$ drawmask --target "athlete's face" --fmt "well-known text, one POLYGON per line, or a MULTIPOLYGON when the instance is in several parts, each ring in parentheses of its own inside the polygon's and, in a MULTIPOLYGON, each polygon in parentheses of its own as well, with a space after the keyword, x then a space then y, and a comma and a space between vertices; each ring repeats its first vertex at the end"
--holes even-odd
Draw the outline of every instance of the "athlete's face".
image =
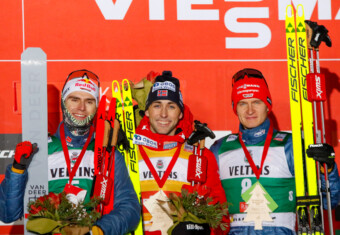
POLYGON ((150 128, 153 133, 168 135, 172 136, 175 134, 176 128, 177 125, 179 121, 183 116, 183 115, 180 109, 177 104, 169 100, 157 100, 150 105, 148 109, 145 113, 146 116, 149 117, 150 123, 150 128))
POLYGON ((249 129, 254 128, 260 125, 264 122, 268 115, 269 110, 265 103, 261 100, 256 98, 252 98, 250 99, 244 99, 239 101, 236 109, 239 120, 245 129, 249 129))
POLYGON ((71 93, 70 93, 65 100, 65 106, 74 118, 80 121, 84 120, 87 117, 96 113, 96 101, 94 97, 88 93, 87 92, 79 91, 75 91, 71 93))

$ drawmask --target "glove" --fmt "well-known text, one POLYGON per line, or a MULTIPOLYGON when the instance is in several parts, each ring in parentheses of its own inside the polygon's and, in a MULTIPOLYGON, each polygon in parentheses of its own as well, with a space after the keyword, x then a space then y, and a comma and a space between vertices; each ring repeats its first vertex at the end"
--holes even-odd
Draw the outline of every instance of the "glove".
POLYGON ((36 143, 32 144, 28 141, 23 141, 25 142, 18 143, 16 147, 13 165, 11 166, 17 170, 26 170, 29 165, 35 153, 39 150, 36 143))
POLYGON ((305 22, 312 31, 312 35, 310 41, 310 45, 314 48, 318 48, 322 41, 324 41, 329 48, 330 46, 331 48, 332 44, 331 40, 328 34, 328 30, 323 25, 319 25, 315 22, 306 20, 305 22))
POLYGON ((128 150, 129 150, 129 142, 127 138, 126 134, 122 129, 121 127, 118 131, 118 136, 116 146, 118 146, 122 145, 123 149, 128 150))
POLYGON ((309 145, 309 147, 307 150, 307 155, 315 160, 320 162, 322 164, 326 163, 329 169, 332 169, 334 165, 335 159, 335 155, 334 150, 332 146, 327 144, 315 144, 313 145, 309 145))

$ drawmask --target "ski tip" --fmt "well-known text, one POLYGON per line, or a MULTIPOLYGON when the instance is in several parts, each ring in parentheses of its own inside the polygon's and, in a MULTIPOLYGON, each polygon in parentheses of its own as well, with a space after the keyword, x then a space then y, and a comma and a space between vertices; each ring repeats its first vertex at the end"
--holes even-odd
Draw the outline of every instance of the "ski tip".
POLYGON ((286 12, 286 18, 289 17, 287 18, 291 18, 294 14, 293 6, 291 5, 287 5, 286 12))
POLYGON ((28 48, 22 52, 21 57, 21 61, 23 62, 27 62, 27 61, 34 64, 37 64, 37 61, 41 63, 38 64, 41 64, 42 60, 46 65, 46 61, 47 57, 46 54, 41 48, 37 47, 30 47, 28 48))
POLYGON ((122 83, 122 87, 124 91, 129 91, 130 89, 130 83, 128 79, 123 79, 122 83))
POLYGON ((299 4, 297 7, 297 16, 305 18, 304 17, 304 8, 302 4, 299 4))
POLYGON ((112 93, 120 93, 120 86, 118 81, 117 80, 113 80, 115 81, 112 81, 112 93))

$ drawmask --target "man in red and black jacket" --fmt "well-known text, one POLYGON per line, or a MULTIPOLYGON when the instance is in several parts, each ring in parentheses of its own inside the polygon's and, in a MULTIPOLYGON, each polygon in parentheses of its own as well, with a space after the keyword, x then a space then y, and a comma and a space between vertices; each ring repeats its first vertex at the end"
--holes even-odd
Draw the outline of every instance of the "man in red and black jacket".
MULTIPOLYGON (((193 131, 193 117, 188 107, 184 105, 180 89, 180 84, 178 79, 173 77, 171 71, 164 71, 162 75, 157 76, 154 84, 150 91, 146 102, 145 115, 136 130, 136 134, 134 138, 134 143, 138 145, 138 154, 141 190, 141 194, 143 205, 143 210, 144 234, 166 234, 167 230, 172 226, 172 219, 164 214, 159 214, 160 209, 158 205, 157 201, 167 199, 171 193, 180 194, 182 187, 190 185, 187 179, 188 169, 188 162, 189 156, 193 154, 193 146, 187 144, 186 140, 193 131)), ((204 149, 202 155, 206 157, 208 162, 207 167, 207 177, 206 181, 203 185, 210 189, 210 197, 212 197, 214 203, 218 202, 222 203, 227 202, 219 179, 218 168, 216 161, 213 154, 208 149, 204 149)), ((214 230, 213 233, 222 233, 222 231, 214 230)), ((229 221, 226 219, 225 223, 229 225, 229 221)), ((196 226, 185 226, 188 228, 196 226)))

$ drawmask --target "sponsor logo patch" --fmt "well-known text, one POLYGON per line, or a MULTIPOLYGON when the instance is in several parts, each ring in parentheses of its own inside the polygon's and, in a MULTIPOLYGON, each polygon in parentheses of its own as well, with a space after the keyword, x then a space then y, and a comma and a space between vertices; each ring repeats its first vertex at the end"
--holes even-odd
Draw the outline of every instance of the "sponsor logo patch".
POLYGON ((193 146, 186 143, 185 143, 184 147, 184 151, 191 152, 189 153, 193 152, 193 146))
POLYGON ((247 202, 240 202, 239 207, 240 212, 243 213, 245 212, 248 206, 246 203, 247 202))
POLYGON ((250 87, 251 88, 260 88, 260 86, 256 84, 244 84, 242 85, 237 87, 237 90, 242 89, 246 89, 250 87))
POLYGON ((163 82, 157 82, 153 85, 152 89, 152 93, 153 92, 157 90, 169 90, 174 92, 176 91, 176 87, 174 83, 167 81, 163 82))
POLYGON ((72 143, 72 138, 71 138, 68 136, 67 135, 66 141, 70 143, 71 141, 72 143))
POLYGON ((254 136, 254 137, 258 137, 262 136, 266 133, 265 130, 266 129, 264 129, 260 130, 260 131, 255 133, 254 136))
POLYGON ((162 161, 161 159, 157 161, 156 166, 158 169, 162 169, 164 166, 163 159, 162 161))
POLYGON ((171 149, 176 147, 177 146, 177 142, 172 142, 168 143, 164 143, 163 148, 164 149, 171 149))
POLYGON ((228 142, 236 140, 238 137, 237 135, 229 135, 226 140, 226 142, 228 142))
POLYGON ((246 98, 250 98, 254 96, 254 94, 252 93, 250 94, 243 94, 243 97, 246 98))
POLYGON ((275 136, 274 140, 281 141, 283 141, 287 134, 279 133, 275 136))
POLYGON ((142 135, 135 134, 133 139, 133 143, 138 145, 142 145, 150 147, 157 148, 158 144, 157 141, 155 141, 149 138, 142 135))

